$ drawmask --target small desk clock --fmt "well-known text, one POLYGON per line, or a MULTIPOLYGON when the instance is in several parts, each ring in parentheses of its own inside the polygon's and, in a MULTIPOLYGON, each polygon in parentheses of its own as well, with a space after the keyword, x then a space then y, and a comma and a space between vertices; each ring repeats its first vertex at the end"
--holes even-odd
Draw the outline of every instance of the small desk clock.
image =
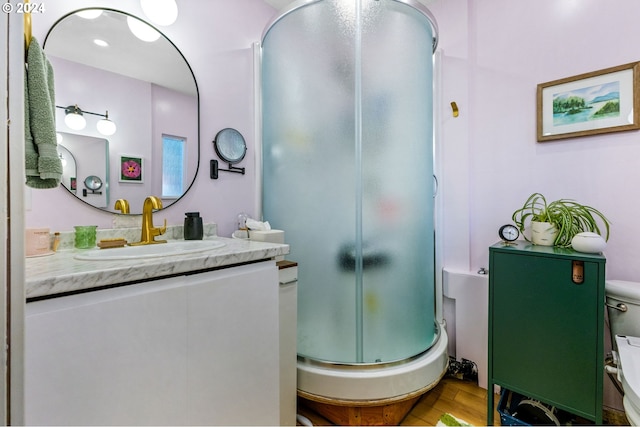
POLYGON ((499 237, 507 244, 511 243, 518 239, 519 235, 519 231, 518 228, 511 224, 507 224, 500 227, 498 231, 499 237))

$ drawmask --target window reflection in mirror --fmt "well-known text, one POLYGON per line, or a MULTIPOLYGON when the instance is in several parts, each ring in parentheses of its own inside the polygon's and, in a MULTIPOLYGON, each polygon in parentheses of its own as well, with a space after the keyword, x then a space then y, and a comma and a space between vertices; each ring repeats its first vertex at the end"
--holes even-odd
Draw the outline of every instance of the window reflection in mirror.
POLYGON ((186 148, 186 138, 164 135, 162 138, 163 151, 162 158, 162 196, 164 199, 177 198, 184 193, 186 148))
MULTIPOLYGON (((78 105, 82 110, 103 114, 108 110, 109 119, 117 125, 116 133, 108 137, 109 159, 111 181, 104 181, 110 197, 103 202, 90 203, 87 197, 82 197, 82 180, 79 175, 76 180, 78 190, 72 194, 91 205, 110 212, 119 212, 107 201, 122 198, 129 200, 132 214, 141 214, 144 197, 153 194, 162 196, 164 208, 177 201, 190 187, 195 179, 199 161, 199 96, 194 76, 188 63, 173 43, 163 35, 154 42, 143 42, 132 34, 127 24, 128 14, 110 9, 100 9, 104 12, 94 19, 84 19, 73 12, 61 18, 50 30, 44 42, 44 49, 54 69, 55 77, 56 106, 78 105), (123 183, 118 181, 118 169, 120 157, 127 154, 139 155, 144 162, 143 178, 140 183, 123 183), (172 172, 171 183, 166 182, 165 163, 175 164, 177 160, 165 162, 165 145, 162 138, 167 135, 179 135, 183 139, 181 172, 172 172), (96 46, 94 39, 106 41, 107 46, 96 46)), ((85 115, 87 126, 82 130, 71 130, 65 126, 63 109, 56 109, 56 120, 58 131, 105 139, 96 129, 97 116, 85 115)), ((77 167, 81 167, 82 160, 76 157, 77 167)))

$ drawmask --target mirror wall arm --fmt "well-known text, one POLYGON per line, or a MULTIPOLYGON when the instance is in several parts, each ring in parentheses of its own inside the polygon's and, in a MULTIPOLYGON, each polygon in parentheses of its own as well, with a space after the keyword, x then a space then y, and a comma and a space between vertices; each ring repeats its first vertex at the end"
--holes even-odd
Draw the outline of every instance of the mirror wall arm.
POLYGON ((243 166, 242 168, 236 167, 231 164, 228 165, 229 169, 220 169, 217 160, 214 159, 210 161, 210 179, 218 179, 219 174, 217 173, 220 171, 239 173, 243 175, 245 174, 245 169, 243 166))

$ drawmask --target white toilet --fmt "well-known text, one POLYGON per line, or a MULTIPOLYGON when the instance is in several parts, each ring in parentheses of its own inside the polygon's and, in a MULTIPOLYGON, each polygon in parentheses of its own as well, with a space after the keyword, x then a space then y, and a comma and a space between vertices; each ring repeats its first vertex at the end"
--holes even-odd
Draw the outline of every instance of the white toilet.
POLYGON ((631 425, 640 425, 640 283, 614 280, 607 280, 605 286, 606 298, 611 334, 614 340, 614 351, 617 347, 618 358, 618 377, 622 384, 624 392, 623 403, 626 415, 631 425))

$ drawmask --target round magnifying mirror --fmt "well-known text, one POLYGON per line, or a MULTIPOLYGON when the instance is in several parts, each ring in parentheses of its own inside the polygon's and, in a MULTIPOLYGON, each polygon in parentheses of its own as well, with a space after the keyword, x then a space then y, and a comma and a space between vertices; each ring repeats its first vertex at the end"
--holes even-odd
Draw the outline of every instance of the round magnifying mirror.
POLYGON ((239 163, 244 157, 246 153, 246 144, 244 138, 237 130, 230 128, 225 128, 218 132, 213 142, 216 153, 221 159, 231 164, 239 163))
POLYGON ((103 185, 102 180, 98 177, 94 175, 90 175, 89 177, 88 175, 84 181, 84 186, 90 190, 99 190, 102 186, 103 185))

